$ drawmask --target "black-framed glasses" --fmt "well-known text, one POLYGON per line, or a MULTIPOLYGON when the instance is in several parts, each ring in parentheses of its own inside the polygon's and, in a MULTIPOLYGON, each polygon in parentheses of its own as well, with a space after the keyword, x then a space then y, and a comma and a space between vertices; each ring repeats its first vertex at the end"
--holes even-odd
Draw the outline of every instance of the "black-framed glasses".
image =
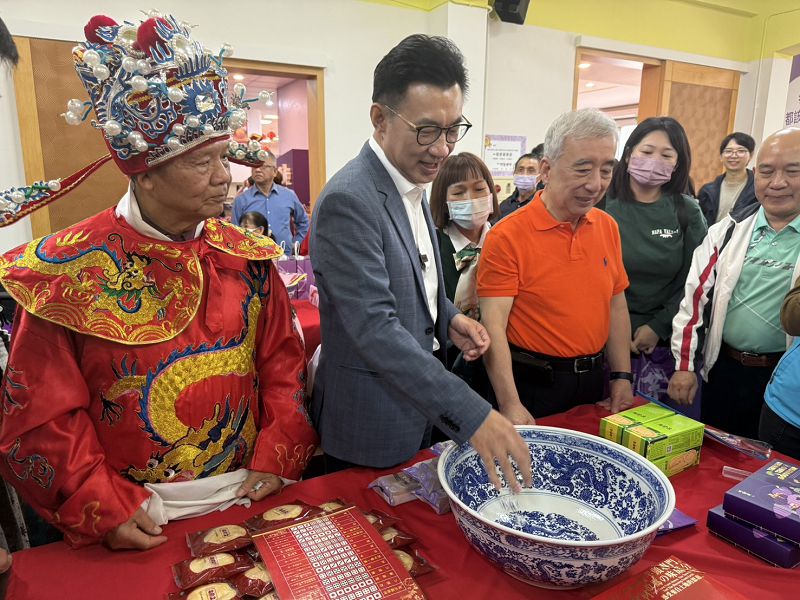
POLYGON ((750 151, 745 148, 737 148, 735 149, 726 149, 722 152, 723 156, 729 157, 732 156, 746 156, 750 151))
POLYGON ((447 143, 453 144, 461 140, 472 126, 468 119, 462 115, 463 122, 447 127, 441 127, 433 125, 428 125, 418 126, 409 120, 391 106, 384 104, 385 107, 411 127, 416 130, 417 136, 417 143, 423 146, 428 146, 436 143, 444 132, 447 143))

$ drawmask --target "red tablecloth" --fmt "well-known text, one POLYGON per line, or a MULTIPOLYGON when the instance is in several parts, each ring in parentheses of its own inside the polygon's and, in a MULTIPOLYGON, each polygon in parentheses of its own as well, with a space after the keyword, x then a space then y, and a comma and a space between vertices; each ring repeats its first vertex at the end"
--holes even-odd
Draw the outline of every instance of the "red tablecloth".
POLYGON ((302 327, 305 341, 306 355, 306 359, 309 360, 321 342, 320 321, 319 309, 306 300, 293 300, 292 305, 296 313, 302 327))
MULTIPOLYGON (((225 512, 169 524, 164 528, 169 541, 159 548, 146 552, 111 552, 98 546, 71 551, 63 542, 15 553, 8 595, 11 600, 85 599, 156 600, 175 590, 169 566, 190 556, 183 537, 187 533, 227 523, 239 522, 252 513, 298 498, 311 503, 319 503, 335 497, 342 497, 363 507, 381 509, 402 517, 402 527, 420 538, 422 552, 438 567, 437 572, 420 577, 419 583, 431 600, 467 600, 531 598, 588 598, 616 583, 615 581, 570 591, 541 590, 516 581, 477 554, 464 539, 451 514, 440 516, 417 500, 392 509, 365 486, 383 471, 355 469, 298 483, 248 509, 235 507, 225 512)), ((773 567, 715 537, 706 530, 705 519, 708 508, 721 503, 724 492, 735 483, 721 476, 722 466, 729 465, 752 472, 762 464, 708 440, 703 448, 700 466, 673 477, 678 507, 699 521, 696 527, 658 537, 643 559, 619 579, 627 578, 674 554, 732 587, 747 597, 762 600, 797 597, 798 571, 773 567)), ((538 420, 540 424, 565 427, 596 434, 599 419, 609 413, 595 406, 584 406, 563 414, 538 420)), ((415 460, 428 456, 422 452, 415 460)))

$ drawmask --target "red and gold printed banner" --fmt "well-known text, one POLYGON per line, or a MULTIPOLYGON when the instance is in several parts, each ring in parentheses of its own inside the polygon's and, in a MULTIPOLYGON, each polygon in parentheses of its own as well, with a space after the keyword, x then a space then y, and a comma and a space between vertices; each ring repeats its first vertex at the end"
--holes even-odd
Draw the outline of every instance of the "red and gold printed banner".
POLYGON ((281 600, 421 600, 426 597, 376 529, 366 519, 357 507, 349 508, 253 536, 254 543, 272 576, 276 592, 281 600))

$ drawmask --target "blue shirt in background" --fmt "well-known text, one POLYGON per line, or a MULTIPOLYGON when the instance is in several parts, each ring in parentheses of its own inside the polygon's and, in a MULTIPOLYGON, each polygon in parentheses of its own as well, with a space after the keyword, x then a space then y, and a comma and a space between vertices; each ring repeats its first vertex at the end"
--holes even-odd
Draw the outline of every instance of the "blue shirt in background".
POLYGON ((309 227, 309 220, 305 209, 293 190, 274 183, 268 197, 256 185, 252 185, 235 198, 233 206, 233 222, 238 225, 243 215, 248 212, 258 212, 266 217, 273 236, 278 245, 282 244, 287 253, 291 251, 293 242, 301 243, 307 234, 309 227), (297 235, 293 237, 290 228, 290 217, 294 217, 297 235))

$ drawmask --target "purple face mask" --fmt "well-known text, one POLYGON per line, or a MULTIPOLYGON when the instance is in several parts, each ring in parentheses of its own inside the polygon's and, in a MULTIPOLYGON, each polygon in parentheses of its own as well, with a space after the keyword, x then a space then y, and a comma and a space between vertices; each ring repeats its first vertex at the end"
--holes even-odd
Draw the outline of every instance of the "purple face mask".
POLYGON ((646 186, 659 186, 665 184, 671 179, 675 166, 664 161, 658 158, 641 157, 637 156, 629 159, 627 170, 630 175, 640 184, 646 186))

